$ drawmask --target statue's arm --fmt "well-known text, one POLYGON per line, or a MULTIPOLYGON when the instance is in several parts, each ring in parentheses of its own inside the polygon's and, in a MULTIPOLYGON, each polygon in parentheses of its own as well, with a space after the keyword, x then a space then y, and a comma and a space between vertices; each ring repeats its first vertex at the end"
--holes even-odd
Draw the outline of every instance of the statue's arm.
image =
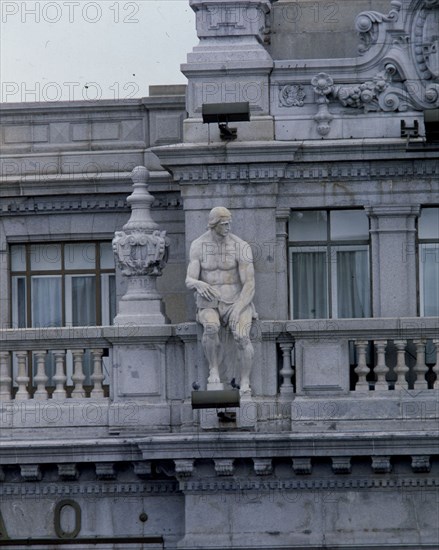
MULTIPOLYGON (((239 259, 239 272, 242 288, 239 297, 233 305, 229 313, 228 321, 233 330, 238 325, 241 314, 246 307, 252 302, 255 292, 255 284, 254 269, 251 251, 248 244, 244 242, 245 249, 245 255, 241 252, 239 259)), ((239 248, 242 252, 242 247, 239 248)))
POLYGON ((198 248, 192 244, 190 251, 190 259, 189 264, 187 270, 187 274, 185 282, 187 288, 192 289, 196 289, 199 280, 201 269, 201 265, 198 252, 198 248))
POLYGON ((200 280, 201 268, 201 263, 200 259, 201 255, 201 245, 198 243, 192 243, 190 250, 190 259, 187 271, 187 274, 185 282, 187 288, 195 290, 204 298, 208 300, 212 300, 219 297, 218 291, 205 282, 200 280))
POLYGON ((242 310, 251 303, 254 297, 255 291, 255 283, 254 268, 253 263, 243 262, 239 267, 240 278, 243 286, 240 295, 239 300, 242 310))
POLYGON ((240 247, 241 251, 239 261, 239 273, 242 286, 241 292, 237 304, 241 311, 252 302, 255 292, 255 278, 253 260, 250 246, 245 242, 245 252, 243 249, 244 247, 240 247))

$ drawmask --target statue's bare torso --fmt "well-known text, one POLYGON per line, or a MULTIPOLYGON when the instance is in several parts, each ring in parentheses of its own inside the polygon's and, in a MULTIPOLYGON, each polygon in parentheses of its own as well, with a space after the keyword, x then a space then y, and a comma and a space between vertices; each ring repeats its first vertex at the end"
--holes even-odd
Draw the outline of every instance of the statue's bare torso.
POLYGON ((239 270, 240 257, 244 253, 243 248, 249 245, 234 235, 229 235, 220 243, 213 242, 209 231, 203 235, 193 243, 194 250, 199 259, 200 265, 200 279, 209 284, 217 290, 220 296, 219 300, 225 303, 234 303, 239 297, 242 287, 239 270))

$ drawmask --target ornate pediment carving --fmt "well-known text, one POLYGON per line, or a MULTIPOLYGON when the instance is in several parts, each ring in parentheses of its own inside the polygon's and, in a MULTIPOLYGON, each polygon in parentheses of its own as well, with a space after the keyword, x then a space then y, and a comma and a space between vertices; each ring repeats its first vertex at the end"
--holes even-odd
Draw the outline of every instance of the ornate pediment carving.
POLYGON ((356 29, 360 34, 360 43, 358 47, 359 54, 362 55, 367 52, 370 48, 378 42, 380 31, 380 24, 384 22, 396 22, 399 18, 402 4, 399 0, 394 0, 391 2, 392 8, 387 15, 381 13, 376 11, 366 11, 359 14, 356 19, 355 25, 356 29))
MULTIPOLYGON (((362 109, 366 112, 373 111, 422 111, 439 107, 439 0, 406 0, 402 2, 395 0, 391 2, 392 10, 386 15, 370 11, 361 13, 356 20, 356 26, 360 33, 360 53, 368 53, 368 64, 377 67, 375 75, 367 77, 362 81, 346 84, 337 81, 337 77, 333 74, 320 73, 320 77, 325 76, 327 81, 333 81, 330 87, 323 92, 327 101, 336 100, 344 107, 352 109, 362 109)), ((317 96, 316 100, 320 109, 317 116, 322 115, 322 106, 321 91, 315 88, 316 77, 311 81, 317 96)), ((358 69, 358 76, 370 74, 370 68, 358 69)))
POLYGON ((439 79, 439 1, 431 1, 426 1, 426 6, 420 10, 415 21, 415 26, 413 35, 414 49, 414 58, 421 78, 428 79, 439 79))

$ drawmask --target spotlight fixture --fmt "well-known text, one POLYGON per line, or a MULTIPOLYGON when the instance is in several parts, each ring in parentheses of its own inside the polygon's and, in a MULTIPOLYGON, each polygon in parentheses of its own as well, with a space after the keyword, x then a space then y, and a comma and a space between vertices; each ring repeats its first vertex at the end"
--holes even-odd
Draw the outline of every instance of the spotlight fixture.
POLYGON ((211 103, 202 105, 202 115, 204 123, 217 123, 219 127, 221 140, 230 141, 237 139, 237 128, 231 128, 227 125, 231 122, 241 122, 250 121, 250 106, 248 102, 238 102, 236 103, 211 103))
POLYGON ((240 397, 239 390, 234 389, 232 390, 219 390, 197 391, 192 391, 192 409, 204 409, 234 407, 240 407, 240 397))

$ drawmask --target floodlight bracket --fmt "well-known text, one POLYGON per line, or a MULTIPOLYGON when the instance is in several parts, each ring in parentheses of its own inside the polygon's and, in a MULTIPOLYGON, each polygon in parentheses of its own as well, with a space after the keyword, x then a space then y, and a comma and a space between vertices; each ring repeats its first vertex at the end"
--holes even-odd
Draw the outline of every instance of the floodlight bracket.
POLYGON ((192 409, 209 409, 213 408, 218 409, 224 409, 228 407, 240 407, 240 395, 239 390, 235 389, 230 390, 217 390, 197 391, 193 391, 191 398, 192 409))
POLYGON ((235 103, 208 103, 202 105, 202 111, 203 123, 217 123, 220 131, 220 138, 224 141, 234 141, 237 137, 237 128, 231 128, 227 125, 231 122, 243 122, 250 121, 250 106, 248 102, 237 102, 235 103))

